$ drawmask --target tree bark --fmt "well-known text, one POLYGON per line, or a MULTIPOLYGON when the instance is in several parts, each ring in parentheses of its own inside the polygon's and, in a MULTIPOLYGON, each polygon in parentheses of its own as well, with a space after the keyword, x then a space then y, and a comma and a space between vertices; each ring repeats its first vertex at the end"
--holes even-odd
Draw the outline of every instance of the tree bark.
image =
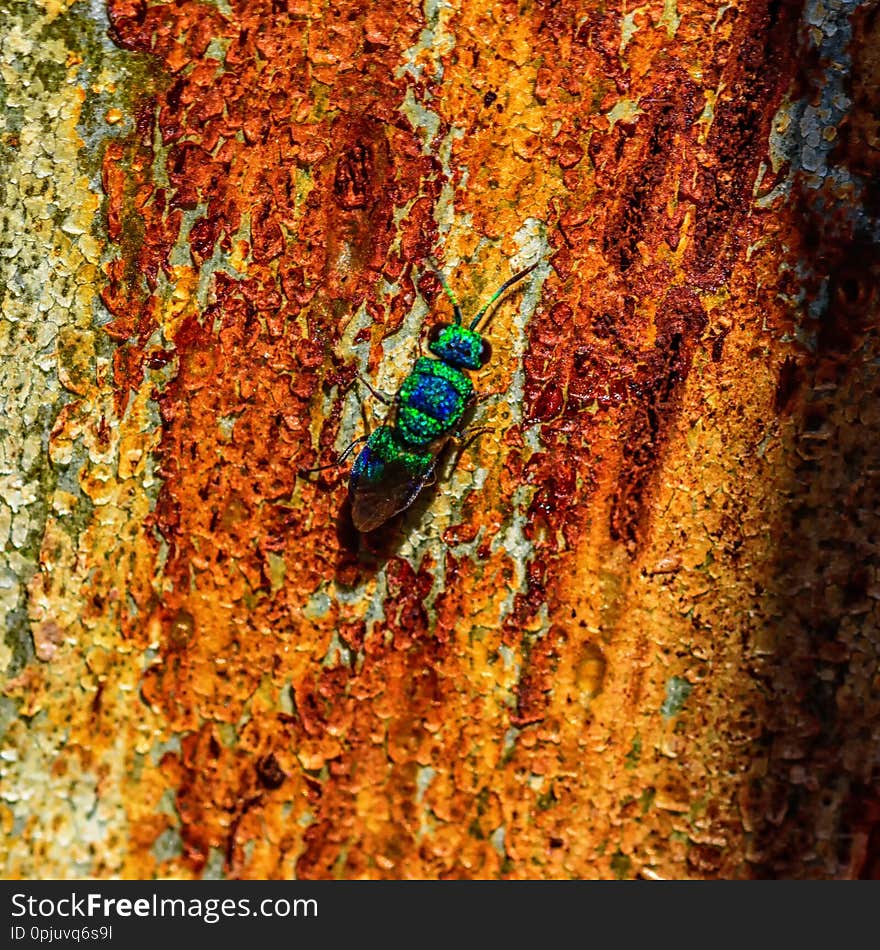
POLYGON ((747 0, 731 3, 427 2, 389 5, 357 0, 107 0, 107 21, 66 0, 19 0, 3 13, 5 215, 2 451, 0 533, 5 542, 2 815, 6 877, 461 878, 620 878, 877 877, 880 870, 878 635, 878 115, 877 3, 747 0), (494 356, 473 378, 480 394, 473 425, 488 427, 405 513, 366 537, 354 531, 346 511, 348 465, 315 473, 389 412, 357 379, 395 393, 436 323, 453 319, 431 261, 437 261, 469 317, 519 267, 539 266, 499 302, 487 331, 494 356))

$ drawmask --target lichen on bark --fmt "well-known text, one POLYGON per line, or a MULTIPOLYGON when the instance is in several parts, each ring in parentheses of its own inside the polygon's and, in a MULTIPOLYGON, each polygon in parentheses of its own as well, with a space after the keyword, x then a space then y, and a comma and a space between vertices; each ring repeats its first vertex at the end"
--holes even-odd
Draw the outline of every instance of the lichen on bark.
POLYGON ((364 1, 108 0, 107 6, 25 0, 9 5, 2 49, 5 222, 2 385, 6 415, 0 483, 6 625, 2 818, 7 876, 219 877, 852 877, 877 875, 875 459, 877 257, 875 4, 778 2, 609 4, 424 2, 387 9, 364 1), (430 260, 437 257, 469 313, 517 267, 540 261, 531 278, 501 302, 489 329, 494 359, 474 380, 484 394, 476 422, 492 426, 412 509, 369 539, 345 527, 345 469, 300 478, 296 472, 324 464, 383 414, 359 389, 358 373, 394 392, 435 321, 451 317, 430 260))

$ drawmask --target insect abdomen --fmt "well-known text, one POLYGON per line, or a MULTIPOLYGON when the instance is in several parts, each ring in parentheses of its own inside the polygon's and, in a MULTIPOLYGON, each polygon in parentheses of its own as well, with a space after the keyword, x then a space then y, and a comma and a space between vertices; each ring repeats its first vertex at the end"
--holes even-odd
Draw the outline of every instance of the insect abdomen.
POLYGON ((349 493, 353 526, 360 532, 370 532, 410 505, 433 472, 436 460, 434 454, 403 443, 397 430, 389 426, 381 426, 372 433, 354 463, 349 484, 349 493))
POLYGON ((416 363, 411 374, 406 378, 399 392, 396 424, 404 441, 414 446, 426 446, 438 438, 450 433, 460 419, 473 395, 473 384, 461 371, 439 360, 422 357, 416 363))
POLYGON ((433 468, 434 458, 430 453, 420 452, 402 444, 394 430, 389 426, 381 426, 371 433, 364 447, 357 456, 351 471, 351 484, 355 487, 359 482, 376 483, 381 481, 389 467, 393 465, 400 467, 414 479, 423 477, 433 468))

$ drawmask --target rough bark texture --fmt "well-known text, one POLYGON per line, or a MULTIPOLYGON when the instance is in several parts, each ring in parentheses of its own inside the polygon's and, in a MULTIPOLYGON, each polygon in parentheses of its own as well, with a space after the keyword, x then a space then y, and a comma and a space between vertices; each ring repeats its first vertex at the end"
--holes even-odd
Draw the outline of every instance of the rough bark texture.
POLYGON ((877 333, 880 26, 877 2, 794 0, 439 3, 380 4, 363 0, 111 0, 106 4, 12 0, 2 10, 4 218, 0 463, 1 609, 5 618, 0 805, 5 876, 483 878, 880 877, 877 482, 880 466, 877 333), (357 537, 345 520, 346 468, 301 478, 298 469, 324 464, 385 412, 355 378, 395 391, 434 321, 451 316, 428 259, 435 256, 470 314, 515 268, 541 261, 527 282, 503 300, 489 329, 495 356, 474 381, 484 394, 475 422, 492 426, 410 511, 371 537, 357 537))

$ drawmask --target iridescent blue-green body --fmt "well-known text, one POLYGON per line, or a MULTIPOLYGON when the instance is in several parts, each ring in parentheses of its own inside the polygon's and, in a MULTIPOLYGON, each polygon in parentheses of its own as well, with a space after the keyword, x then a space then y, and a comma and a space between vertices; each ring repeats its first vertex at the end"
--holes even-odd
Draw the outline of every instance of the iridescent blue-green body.
POLYGON ((411 505, 425 484, 432 479, 439 456, 449 440, 461 434, 467 411, 475 400, 474 386, 466 371, 480 369, 490 359, 491 347, 475 327, 489 307, 506 288, 533 269, 529 267, 508 280, 467 328, 461 325, 461 312, 448 287, 444 286, 454 305, 457 323, 434 325, 428 340, 428 348, 434 357, 420 357, 396 394, 392 418, 371 433, 353 464, 349 484, 353 525, 361 532, 370 532, 411 505))

